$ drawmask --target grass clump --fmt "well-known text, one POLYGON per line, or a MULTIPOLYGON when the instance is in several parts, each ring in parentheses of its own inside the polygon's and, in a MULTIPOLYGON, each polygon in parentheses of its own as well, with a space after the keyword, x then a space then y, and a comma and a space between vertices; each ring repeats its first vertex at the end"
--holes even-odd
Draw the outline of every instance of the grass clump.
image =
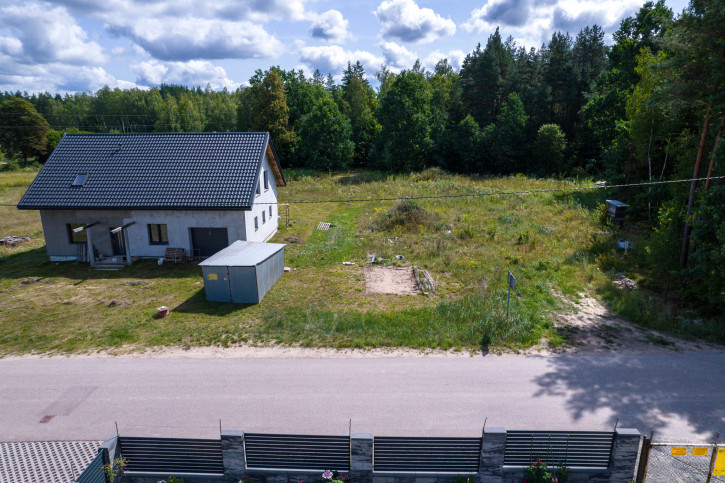
POLYGON ((427 210, 412 200, 402 200, 381 215, 371 226, 372 231, 392 231, 399 228, 405 231, 420 231, 421 229, 436 230, 444 228, 441 216, 434 212, 427 210))

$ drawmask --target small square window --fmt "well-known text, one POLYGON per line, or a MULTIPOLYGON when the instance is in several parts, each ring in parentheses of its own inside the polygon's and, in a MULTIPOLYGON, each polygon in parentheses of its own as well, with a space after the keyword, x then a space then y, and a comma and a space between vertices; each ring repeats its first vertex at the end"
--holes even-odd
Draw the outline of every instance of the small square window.
POLYGON ((259 227, 258 220, 258 216, 257 218, 255 215, 254 220, 255 231, 257 231, 259 227))
POLYGON ((74 229, 86 226, 82 224, 77 224, 67 224, 67 228, 69 236, 69 240, 71 244, 76 244, 87 243, 87 234, 85 230, 77 232, 74 232, 74 229))
POLYGON ((168 239, 167 224, 148 224, 149 240, 149 245, 168 245, 169 243, 168 239))
POLYGON ((86 174, 77 174, 71 186, 76 187, 84 186, 83 185, 86 180, 88 175, 86 174))
POLYGON ((269 188, 269 184, 268 173, 266 170, 263 172, 264 188, 266 190, 270 189, 269 188))
POLYGON ((263 224, 266 223, 266 212, 264 211, 262 211, 262 222, 263 224))

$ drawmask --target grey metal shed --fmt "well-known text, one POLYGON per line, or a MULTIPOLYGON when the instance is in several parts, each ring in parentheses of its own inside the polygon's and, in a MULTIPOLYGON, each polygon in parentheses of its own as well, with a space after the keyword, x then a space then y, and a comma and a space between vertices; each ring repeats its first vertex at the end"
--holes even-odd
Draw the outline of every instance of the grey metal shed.
POLYGON ((242 241, 238 240, 199 264, 202 268, 207 301, 258 304, 267 292, 282 275, 284 271, 284 244, 279 244, 242 241))

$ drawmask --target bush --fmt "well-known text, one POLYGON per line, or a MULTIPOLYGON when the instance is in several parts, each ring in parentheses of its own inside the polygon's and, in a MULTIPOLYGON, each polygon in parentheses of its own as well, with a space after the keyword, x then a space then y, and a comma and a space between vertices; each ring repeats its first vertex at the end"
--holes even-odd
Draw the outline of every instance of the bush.
POLYGON ((426 169, 422 171, 411 175, 411 179, 418 182, 433 181, 449 179, 451 178, 451 175, 444 170, 439 167, 432 167, 426 169))
POLYGON ((390 209, 382 214, 377 221, 373 222, 371 229, 374 231, 390 231, 398 227, 404 230, 412 231, 416 231, 422 228, 436 230, 444 228, 440 215, 425 209, 412 200, 402 200, 390 209))

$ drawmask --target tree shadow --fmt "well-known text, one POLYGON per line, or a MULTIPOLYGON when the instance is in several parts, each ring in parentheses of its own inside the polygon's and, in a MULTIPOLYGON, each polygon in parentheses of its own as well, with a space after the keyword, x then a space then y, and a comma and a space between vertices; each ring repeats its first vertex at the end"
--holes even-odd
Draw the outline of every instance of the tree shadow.
POLYGON ((612 193, 607 193, 607 190, 588 190, 584 191, 564 192, 553 195, 553 199, 558 203, 571 204, 571 203, 576 204, 590 210, 592 210, 596 208, 598 204, 605 203, 607 199, 612 199, 612 193))
POLYGON ((586 413, 609 409, 612 414, 607 421, 611 426, 632 427, 644 432, 665 430, 670 433, 680 430, 683 423, 689 426, 687 430, 711 437, 717 432, 725 430, 725 419, 721 404, 725 399, 725 389, 717 383, 725 366, 725 353, 655 353, 651 354, 603 355, 570 355, 554 356, 549 359, 551 370, 536 381, 540 388, 533 396, 565 396, 567 409, 575 420, 581 419, 586 413))
POLYGON ((173 312, 200 314, 223 316, 241 312, 255 305, 256 304, 244 304, 225 302, 211 302, 206 299, 205 289, 201 289, 193 295, 172 309, 173 312))
POLYGON ((1 277, 7 279, 18 279, 62 277, 79 280, 94 279, 124 279, 131 278, 144 279, 167 278, 188 278, 202 275, 197 263, 167 264, 158 265, 157 260, 140 260, 118 271, 101 271, 93 269, 88 263, 70 261, 66 262, 49 262, 45 246, 19 252, 0 258, 0 269, 1 277))
POLYGON ((382 172, 376 171, 364 171, 360 172, 356 172, 348 176, 343 176, 338 179, 336 183, 343 185, 354 185, 365 184, 380 181, 386 178, 387 174, 382 172))

